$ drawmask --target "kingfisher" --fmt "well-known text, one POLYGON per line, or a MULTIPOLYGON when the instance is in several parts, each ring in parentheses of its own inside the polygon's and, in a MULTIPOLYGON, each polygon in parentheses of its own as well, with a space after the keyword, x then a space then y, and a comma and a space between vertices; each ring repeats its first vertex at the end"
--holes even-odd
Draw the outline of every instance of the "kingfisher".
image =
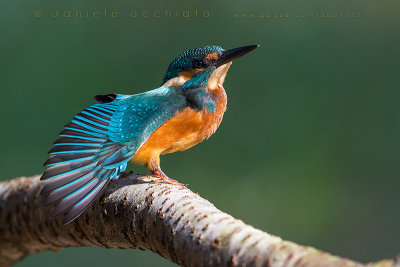
POLYGON ((98 103, 90 105, 79 113, 63 128, 49 153, 49 158, 44 164, 46 169, 41 178, 44 184, 42 191, 45 206, 54 205, 52 216, 62 215, 64 224, 71 222, 86 210, 86 209, 106 187, 111 180, 119 177, 120 173, 124 171, 129 161, 143 165, 150 171, 152 176, 159 178, 154 183, 162 182, 183 186, 180 182, 168 177, 160 168, 160 155, 186 150, 211 136, 220 125, 227 103, 227 96, 222 84, 233 61, 258 47, 258 45, 245 46, 228 50, 213 45, 191 49, 181 54, 169 65, 160 87, 146 92, 132 95, 114 94, 96 95, 95 99, 98 103))

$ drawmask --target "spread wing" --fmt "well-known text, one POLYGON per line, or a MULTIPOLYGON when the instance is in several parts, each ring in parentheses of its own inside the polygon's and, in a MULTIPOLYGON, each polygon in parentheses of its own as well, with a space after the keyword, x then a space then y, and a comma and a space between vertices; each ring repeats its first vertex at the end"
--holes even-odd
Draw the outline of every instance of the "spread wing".
POLYGON ((109 102, 102 101, 102 103, 91 105, 76 115, 60 134, 60 138, 54 142, 54 146, 49 152, 49 159, 43 164, 47 168, 40 180, 46 181, 41 193, 45 196, 44 204, 49 205, 56 203, 52 215, 57 216, 64 213, 63 223, 68 223, 80 215, 102 191, 112 178, 118 178, 119 173, 125 170, 127 163, 141 146, 155 130, 177 113, 186 107, 186 101, 184 97, 170 90, 160 88, 149 92, 132 96, 118 95, 109 102))

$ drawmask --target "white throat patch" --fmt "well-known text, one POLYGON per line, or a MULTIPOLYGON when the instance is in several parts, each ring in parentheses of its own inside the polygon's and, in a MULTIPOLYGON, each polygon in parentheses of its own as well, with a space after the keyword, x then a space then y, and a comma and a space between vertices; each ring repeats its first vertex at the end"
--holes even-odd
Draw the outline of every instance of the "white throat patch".
POLYGON ((229 62, 219 67, 213 72, 208 80, 208 84, 207 85, 208 89, 213 90, 219 88, 217 87, 222 87, 223 84, 228 71, 232 63, 233 62, 229 62))

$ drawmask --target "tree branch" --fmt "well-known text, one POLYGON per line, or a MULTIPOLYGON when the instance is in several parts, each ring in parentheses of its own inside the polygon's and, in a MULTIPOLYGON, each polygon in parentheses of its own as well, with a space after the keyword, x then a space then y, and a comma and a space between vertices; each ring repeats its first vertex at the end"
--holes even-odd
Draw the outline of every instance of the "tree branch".
MULTIPOLYGON (((39 193, 42 187, 38 176, 16 179, 6 182, 0 183, 0 266, 9 266, 24 257, 37 252, 48 250, 59 250, 66 247, 93 246, 112 248, 138 248, 152 251, 182 266, 365 266, 360 263, 328 254, 310 247, 304 247, 258 230, 217 209, 208 201, 188 189, 167 184, 153 184, 151 177, 141 177, 132 174, 113 181, 99 199, 80 217, 68 225, 61 225, 61 218, 55 219, 50 216, 50 209, 42 207, 42 200, 39 193)), ((400 266, 400 257, 396 260, 385 260, 367 265, 371 266, 400 266)))

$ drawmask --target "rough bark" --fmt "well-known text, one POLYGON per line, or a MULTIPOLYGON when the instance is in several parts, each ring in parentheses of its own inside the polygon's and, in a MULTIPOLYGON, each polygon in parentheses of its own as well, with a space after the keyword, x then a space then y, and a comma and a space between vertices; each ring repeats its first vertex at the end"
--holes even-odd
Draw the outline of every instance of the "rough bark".
MULTIPOLYGON (((131 174, 112 182, 98 200, 94 202, 88 210, 76 220, 67 225, 62 225, 60 218, 55 219, 50 216, 50 210, 42 206, 40 192, 42 185, 39 181, 39 176, 15 179, 7 182, 0 183, 0 266, 9 266, 22 258, 39 251, 52 250, 59 250, 66 247, 93 246, 112 248, 138 248, 152 251, 182 266, 366 266, 361 263, 331 255, 310 247, 301 246, 256 229, 215 208, 213 204, 186 188, 164 184, 153 184, 150 177, 141 177, 131 174)), ((400 258, 396 260, 385 260, 367 265, 374 266, 400 266, 400 258)))

